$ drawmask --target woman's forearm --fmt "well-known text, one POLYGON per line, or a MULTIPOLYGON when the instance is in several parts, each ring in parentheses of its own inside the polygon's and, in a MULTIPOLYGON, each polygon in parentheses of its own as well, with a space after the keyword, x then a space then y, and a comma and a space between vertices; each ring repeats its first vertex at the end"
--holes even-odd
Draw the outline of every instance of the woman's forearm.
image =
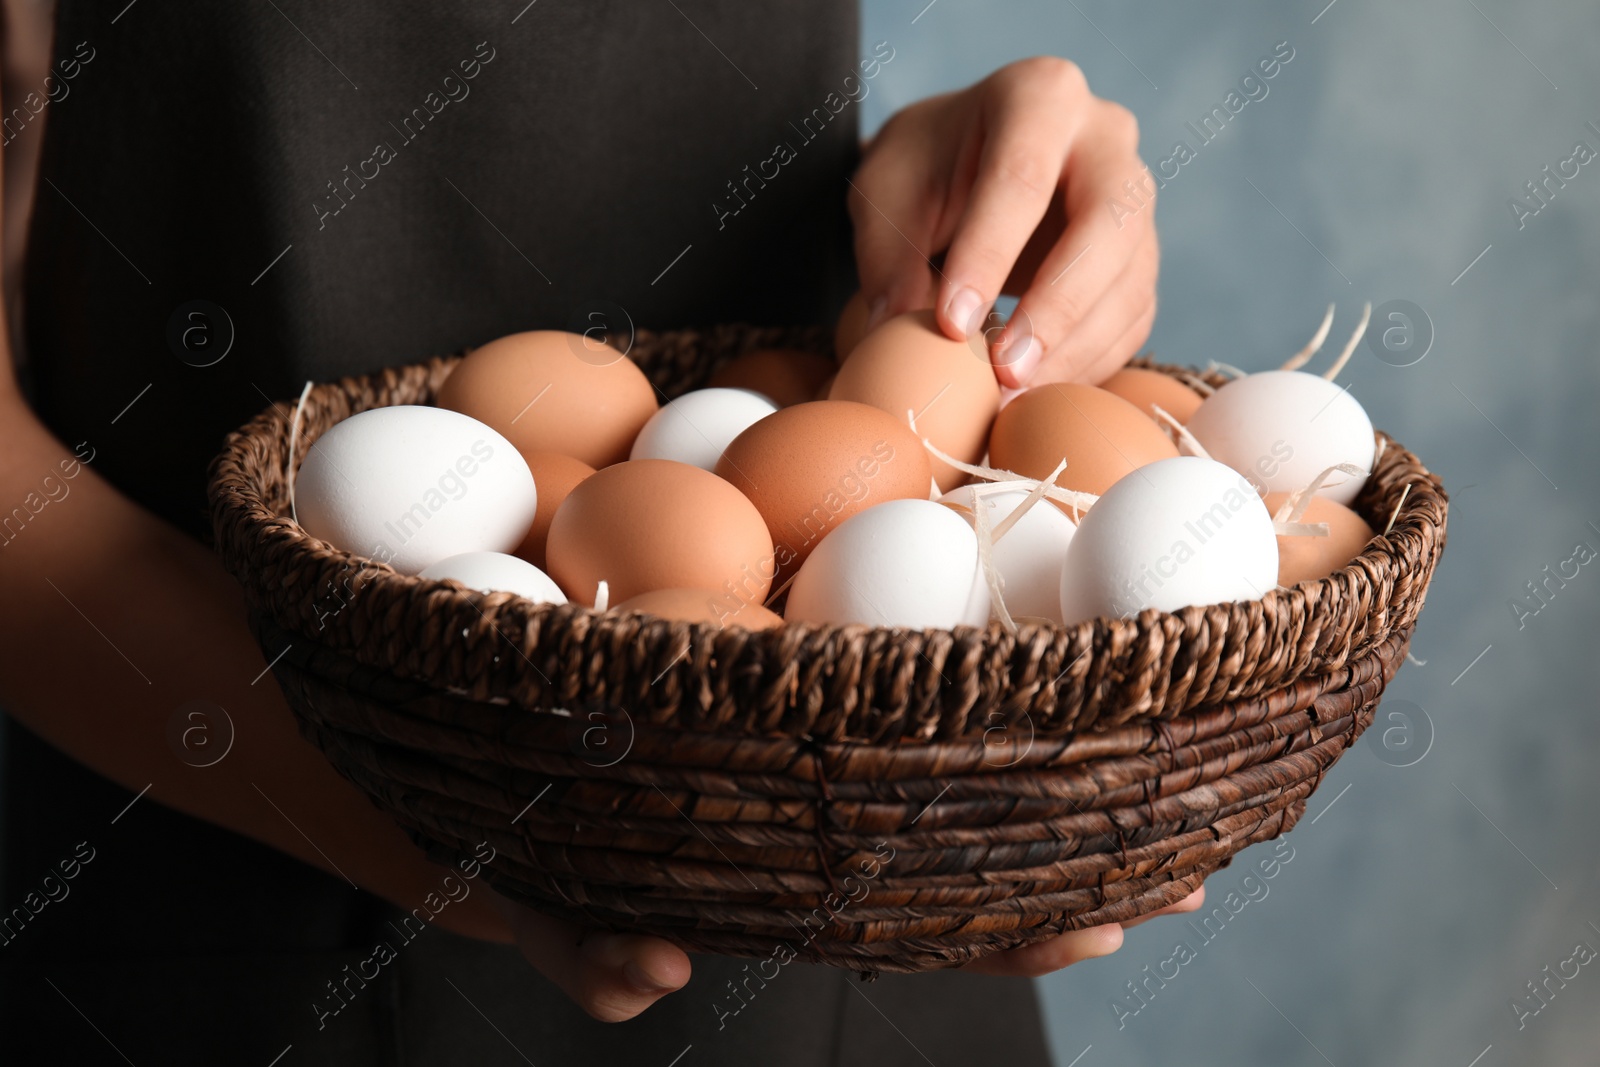
MULTIPOLYGON (((245 625, 242 593, 212 552, 127 499, 85 465, 68 479, 61 462, 77 458, 42 427, 8 381, 0 381, 0 642, 0 705, 35 733, 92 769, 163 804, 261 841, 410 909, 419 906, 449 872, 428 862, 397 827, 299 737, 293 718, 245 625), (192 767, 168 741, 168 725, 179 707, 198 698, 224 707, 236 733, 226 758, 208 767, 192 767), (46 475, 53 479, 55 498, 42 505, 46 475), (20 507, 26 521, 3 522, 20 507)), ((439 924, 473 936, 508 942, 509 929, 481 891, 439 914, 439 924)))

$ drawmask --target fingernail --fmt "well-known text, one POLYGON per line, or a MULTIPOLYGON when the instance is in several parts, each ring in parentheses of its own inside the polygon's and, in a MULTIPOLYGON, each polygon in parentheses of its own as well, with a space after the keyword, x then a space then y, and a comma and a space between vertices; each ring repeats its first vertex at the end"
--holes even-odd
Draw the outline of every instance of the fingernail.
POLYGON ((964 336, 970 337, 977 324, 977 312, 983 304, 983 297, 971 287, 963 287, 956 292, 947 303, 946 312, 948 319, 960 329, 964 336))
POLYGON ((1035 336, 1029 336, 1010 339, 998 354, 997 365, 1008 367, 1018 384, 1025 385, 1039 362, 1042 352, 1041 347, 1035 336))
POLYGON ((864 332, 869 332, 883 319, 887 306, 887 296, 879 296, 873 300, 869 306, 869 313, 864 326, 864 332))
POLYGON ((623 977, 641 993, 654 994, 672 990, 674 986, 651 976, 635 962, 630 960, 622 968, 623 977))

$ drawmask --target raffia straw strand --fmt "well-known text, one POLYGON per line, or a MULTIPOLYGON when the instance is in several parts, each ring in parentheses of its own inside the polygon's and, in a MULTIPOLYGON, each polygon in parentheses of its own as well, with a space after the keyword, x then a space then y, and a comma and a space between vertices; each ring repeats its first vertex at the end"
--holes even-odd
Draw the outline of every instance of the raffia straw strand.
POLYGON ((1327 370, 1323 376, 1327 381, 1333 381, 1346 365, 1367 328, 1371 316, 1372 306, 1369 300, 1364 305, 1363 311, 1359 324, 1334 364, 1327 370))
POLYGON ((290 427, 285 476, 288 487, 288 504, 291 517, 298 523, 297 511, 295 504, 295 484, 297 480, 297 470, 295 465, 296 451, 303 410, 313 387, 313 382, 307 379, 297 402, 290 427))
POLYGON ((1304 347, 1283 364, 1280 369, 1286 371, 1298 370, 1311 359, 1324 343, 1333 321, 1335 305, 1331 302, 1327 307, 1325 315, 1317 331, 1304 347))

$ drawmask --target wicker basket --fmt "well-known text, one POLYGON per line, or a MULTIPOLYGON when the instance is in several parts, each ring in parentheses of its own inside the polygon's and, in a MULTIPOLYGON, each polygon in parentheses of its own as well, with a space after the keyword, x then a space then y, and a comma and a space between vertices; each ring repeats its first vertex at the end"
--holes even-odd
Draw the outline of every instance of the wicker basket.
MULTIPOLYGON (((1360 735, 1403 657, 1445 538, 1446 494, 1415 456, 1389 439, 1356 507, 1380 531, 1398 506, 1394 527, 1334 576, 1253 601, 1060 627, 926 631, 797 625, 759 633, 544 604, 407 576, 309 537, 287 516, 288 415, 276 406, 230 436, 212 469, 210 490, 218 550, 246 591, 252 625, 306 736, 438 861, 453 863, 487 840, 499 854, 486 874, 498 892, 577 923, 658 934, 693 950, 748 957, 799 957, 866 972, 937 969, 1086 926, 1130 919, 1182 898, 1244 847, 1289 831, 1327 769, 1360 735)), ((631 353, 667 396, 700 385, 717 363, 751 348, 783 343, 827 351, 820 331, 724 329, 639 336, 631 353)), ((454 356, 311 389, 295 454, 340 420, 374 406, 430 402, 454 356)))

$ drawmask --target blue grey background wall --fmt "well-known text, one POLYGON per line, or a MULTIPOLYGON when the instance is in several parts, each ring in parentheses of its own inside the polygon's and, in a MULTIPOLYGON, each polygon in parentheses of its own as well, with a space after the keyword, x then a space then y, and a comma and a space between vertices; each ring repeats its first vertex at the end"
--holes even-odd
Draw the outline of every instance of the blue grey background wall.
POLYGON ((1600 1041, 1600 966, 1576 962, 1577 942, 1600 949, 1600 862, 1596 636, 1600 621, 1600 565, 1574 563, 1577 545, 1600 549, 1596 277, 1600 258, 1600 165, 1574 161, 1579 141, 1600 152, 1600 7, 1554 0, 1523 6, 1502 0, 1118 3, 1103 0, 865 0, 863 42, 891 41, 897 53, 863 104, 867 130, 916 97, 969 84, 1008 61, 1045 52, 1075 59, 1097 93, 1128 105, 1140 118, 1144 161, 1158 169, 1186 142, 1191 158, 1166 164, 1158 211, 1164 260, 1152 351, 1166 362, 1272 368, 1306 341, 1330 301, 1339 304, 1331 346, 1349 336, 1364 301, 1414 303, 1431 323, 1432 345, 1419 363, 1363 345, 1342 378, 1374 418, 1439 471, 1452 495, 1449 545, 1412 650, 1369 736, 1330 773, 1287 841, 1294 855, 1265 880, 1256 865, 1274 846, 1257 846, 1209 882, 1214 904, 1234 889, 1243 903, 1203 930, 1169 919, 1131 931, 1121 952, 1041 981, 1060 1067, 1161 1064, 1593 1064, 1600 1041), (1281 42, 1294 54, 1207 143, 1192 130, 1281 42), (1527 585, 1575 568, 1536 600, 1527 585), (1190 944, 1194 959, 1172 964, 1176 941, 1190 944))

